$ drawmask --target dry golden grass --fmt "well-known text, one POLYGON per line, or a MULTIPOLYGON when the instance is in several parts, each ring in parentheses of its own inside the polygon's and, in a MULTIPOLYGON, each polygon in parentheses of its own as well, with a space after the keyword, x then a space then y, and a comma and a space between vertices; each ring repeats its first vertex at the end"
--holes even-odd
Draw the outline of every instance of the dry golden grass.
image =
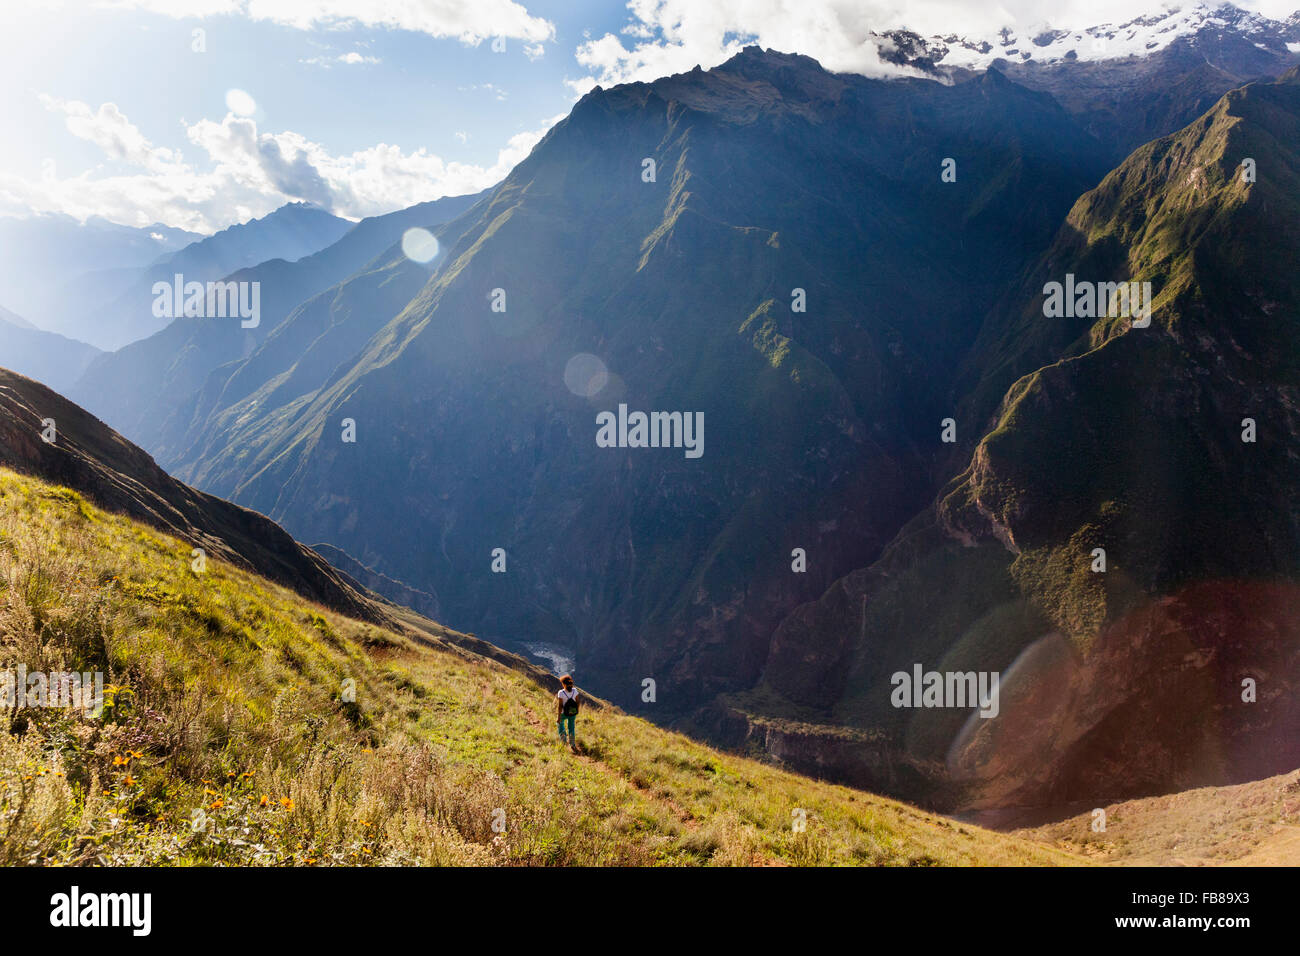
POLYGON ((1068 852, 1081 854, 1097 862, 1132 865, 1202 866, 1207 865, 1300 865, 1300 771, 1233 786, 1201 788, 1167 795, 1132 800, 1106 806, 1106 832, 1091 832, 1092 810, 1053 823, 1014 831, 1017 835, 1055 845, 1068 852))

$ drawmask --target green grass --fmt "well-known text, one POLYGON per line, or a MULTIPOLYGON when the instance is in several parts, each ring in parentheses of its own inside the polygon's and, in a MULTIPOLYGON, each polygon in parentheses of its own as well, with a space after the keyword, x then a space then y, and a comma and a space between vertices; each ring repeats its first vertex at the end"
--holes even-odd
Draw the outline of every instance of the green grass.
POLYGON ((0 730, 0 864, 183 865, 478 864, 482 865, 729 864, 1060 864, 1077 858, 1035 843, 967 826, 862 792, 808 780, 747 759, 723 754, 608 707, 584 712, 578 723, 584 753, 572 755, 555 740, 549 690, 497 663, 339 616, 251 574, 210 559, 204 574, 192 571, 189 545, 88 505, 78 494, 0 469, 0 669, 104 670, 112 701, 99 719, 60 709, 6 711, 0 730), (801 810, 807 829, 793 829, 801 810))

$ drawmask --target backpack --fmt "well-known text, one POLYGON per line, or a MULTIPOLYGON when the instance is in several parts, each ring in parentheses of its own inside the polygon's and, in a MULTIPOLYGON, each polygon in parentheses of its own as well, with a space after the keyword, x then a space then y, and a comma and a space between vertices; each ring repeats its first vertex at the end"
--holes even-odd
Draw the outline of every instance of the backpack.
POLYGON ((563 716, 576 716, 579 711, 576 688, 575 687, 574 697, 570 699, 565 699, 562 710, 563 716))

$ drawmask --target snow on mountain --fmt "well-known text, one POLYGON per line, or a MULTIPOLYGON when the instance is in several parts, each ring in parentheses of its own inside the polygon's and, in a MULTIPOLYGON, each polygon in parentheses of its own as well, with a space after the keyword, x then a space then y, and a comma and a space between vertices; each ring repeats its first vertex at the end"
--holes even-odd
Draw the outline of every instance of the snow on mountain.
POLYGON ((1283 23, 1226 3, 1217 5, 1194 4, 1136 18, 1119 25, 1105 24, 1078 30, 1058 30, 1044 24, 1020 31, 1007 27, 988 38, 949 36, 924 38, 902 31, 881 35, 881 54, 887 59, 915 64, 921 57, 941 69, 985 70, 996 62, 1049 64, 1067 61, 1095 61, 1143 57, 1164 49, 1181 38, 1222 39, 1224 34, 1233 34, 1250 40, 1260 49, 1278 52, 1300 52, 1300 14, 1294 14, 1283 23))

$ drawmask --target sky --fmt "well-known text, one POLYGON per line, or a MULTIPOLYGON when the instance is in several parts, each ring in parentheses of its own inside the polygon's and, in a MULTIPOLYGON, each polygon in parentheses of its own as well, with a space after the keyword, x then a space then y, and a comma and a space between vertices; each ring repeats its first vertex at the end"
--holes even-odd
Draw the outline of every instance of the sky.
MULTIPOLYGON (((354 220, 440 197, 474 192, 499 182, 590 88, 719 64, 746 43, 814 56, 830 69, 878 75, 887 70, 864 40, 870 32, 905 27, 927 35, 990 35, 1005 25, 1019 31, 1049 25, 1065 29, 1120 22, 1171 4, 1154 0, 631 0, 20 0, 3 0, 0 11, 0 217, 55 212, 140 226, 160 223, 206 233, 265 214, 288 201, 311 201, 354 220)), ((1237 5, 1280 20, 1290 15, 1298 0, 1243 0, 1237 5)))

